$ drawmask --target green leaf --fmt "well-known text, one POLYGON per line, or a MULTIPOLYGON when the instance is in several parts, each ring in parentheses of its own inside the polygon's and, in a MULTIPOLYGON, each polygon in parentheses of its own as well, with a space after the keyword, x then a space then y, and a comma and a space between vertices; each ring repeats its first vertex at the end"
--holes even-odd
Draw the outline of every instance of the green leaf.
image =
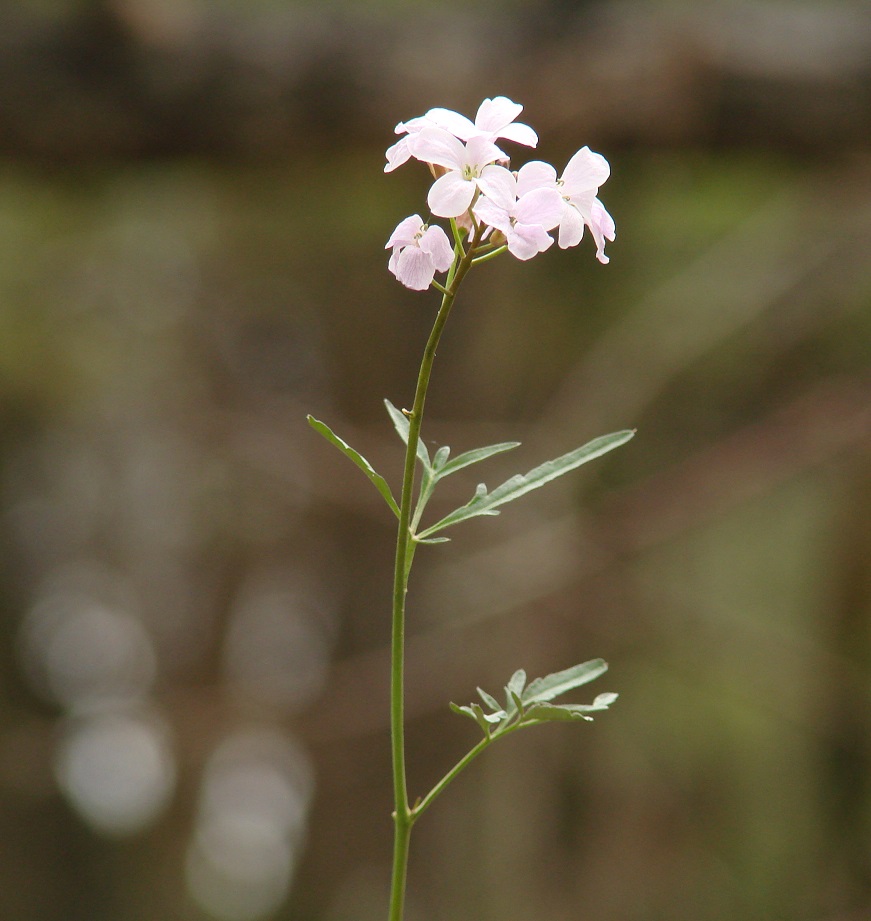
POLYGON ((501 713, 502 716, 506 715, 501 706, 495 698, 480 688, 478 686, 477 691, 482 700, 495 712, 501 713))
POLYGON ((514 714, 519 709, 515 698, 520 696, 526 683, 526 672, 522 669, 518 669, 512 676, 504 689, 506 698, 506 711, 508 715, 514 714))
POLYGON ((518 669, 512 676, 505 689, 512 694, 522 695, 522 693, 526 683, 526 673, 524 669, 518 669))
MULTIPOLYGON (((385 399, 384 402, 396 430, 403 442, 407 445, 409 437, 409 421, 405 414, 394 406, 389 400, 385 399)), ((423 441, 419 439, 417 444, 416 455, 423 465, 426 471, 431 472, 432 466, 427 449, 423 441)))
POLYGON ((497 507, 512 501, 629 441, 635 435, 633 430, 625 430, 594 439, 585 445, 556 459, 544 463, 523 475, 516 475, 487 494, 485 485, 481 483, 470 502, 452 512, 440 521, 420 533, 419 537, 426 537, 452 525, 476 516, 498 514, 497 507))
POLYGON ((507 442, 471 450, 459 455, 438 470, 439 476, 444 477, 472 464, 485 460, 494 455, 508 451, 519 446, 521 442, 507 442))
POLYGON ((524 722, 534 723, 534 722, 557 721, 584 720, 591 721, 592 719, 586 712, 570 705, 545 704, 541 703, 529 708, 526 712, 524 722))
POLYGON ((608 665, 603 659, 599 658, 569 668, 532 681, 527 688, 523 696, 524 703, 528 705, 537 702, 549 701, 571 690, 595 679, 607 671, 608 665))
POLYGON ((554 704, 546 702, 538 702, 533 704, 526 709, 522 721, 527 722, 577 720, 577 719, 592 720, 590 713, 607 710, 619 695, 611 693, 605 693, 597 696, 592 704, 554 704))
POLYGON ((618 698, 620 694, 613 692, 606 692, 598 695, 594 700, 593 704, 591 705, 593 709, 598 710, 608 709, 618 698))
POLYGON ((439 448, 433 458, 432 464, 434 472, 443 475, 442 470, 445 466, 447 464, 450 453, 450 447, 445 445, 439 448))
POLYGON ((335 446, 357 466, 364 472, 385 500, 398 519, 400 516, 400 510, 385 479, 377 473, 368 461, 359 453, 338 436, 324 423, 308 414, 307 419, 312 428, 319 433, 328 441, 335 446))
POLYGON ((501 722, 502 716, 491 714, 485 714, 479 704, 473 703, 470 705, 457 705, 451 702, 450 707, 455 713, 467 716, 475 721, 486 735, 490 737, 490 724, 501 722))

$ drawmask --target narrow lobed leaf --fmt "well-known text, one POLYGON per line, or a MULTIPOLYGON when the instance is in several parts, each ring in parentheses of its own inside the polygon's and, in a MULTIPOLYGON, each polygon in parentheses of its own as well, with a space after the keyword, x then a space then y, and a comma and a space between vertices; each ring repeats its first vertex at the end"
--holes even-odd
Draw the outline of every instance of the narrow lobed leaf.
POLYGON ((614 693, 605 693, 597 696, 591 704, 555 704, 548 702, 536 702, 526 708, 522 722, 576 719, 593 720, 588 714, 607 710, 612 703, 617 699, 618 695, 614 693))
POLYGON ((526 684, 526 673, 524 669, 518 669, 512 676, 507 685, 506 688, 510 693, 521 695, 526 684))
POLYGON ((592 709, 600 710, 601 709, 607 709, 618 699, 619 695, 618 693, 610 692, 606 692, 599 695, 593 700, 592 709))
POLYGON ((324 423, 308 415, 307 420, 312 428, 319 433, 328 441, 336 447, 358 467, 364 472, 385 500, 398 519, 400 516, 400 510, 385 479, 377 473, 368 461, 358 452, 337 435, 324 423))
POLYGON ((512 676, 504 689, 505 693, 507 714, 512 715, 517 712, 518 708, 514 698, 521 695, 526 682, 526 672, 522 669, 518 669, 512 676))
POLYGON ((463 453, 444 465, 439 471, 440 477, 447 476, 461 469, 517 447, 521 442, 507 442, 471 450, 463 453))
POLYGON ((591 721, 592 717, 588 716, 585 710, 572 709, 570 705, 562 705, 543 703, 538 703, 530 707, 525 713, 523 722, 567 721, 576 720, 584 720, 591 721))
POLYGON ((608 665, 603 659, 597 658, 532 681, 527 688, 523 696, 524 703, 528 704, 540 701, 549 701, 571 690, 595 679, 607 671, 608 665))
POLYGON ((478 686, 477 691, 483 702, 489 706, 495 712, 500 712, 504 715, 504 711, 496 699, 478 686))
POLYGON ((634 430, 626 430, 595 438, 583 446, 560 457, 542 464, 523 475, 515 475, 488 494, 484 484, 480 484, 473 498, 465 505, 455 510, 422 532, 420 536, 426 537, 442 529, 476 516, 497 514, 496 507, 519 498, 527 493, 628 442, 634 435, 634 430))

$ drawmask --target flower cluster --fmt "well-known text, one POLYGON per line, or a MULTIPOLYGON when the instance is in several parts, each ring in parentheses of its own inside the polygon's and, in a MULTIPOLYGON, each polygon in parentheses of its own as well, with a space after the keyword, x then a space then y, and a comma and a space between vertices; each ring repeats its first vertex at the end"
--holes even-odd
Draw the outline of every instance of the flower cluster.
MULTIPOLYGON (((395 130, 400 139, 387 150, 387 173, 413 158, 427 164, 435 179, 426 199, 432 215, 450 220, 455 240, 466 230, 489 255, 504 250, 525 261, 552 246, 554 230, 561 249, 578 245, 587 226, 596 244, 598 261, 608 263, 603 246, 615 238, 615 223, 596 195, 611 172, 607 160, 584 146, 571 157, 560 177, 551 164, 532 160, 516 171, 509 170, 509 157, 496 142, 508 141, 534 148, 539 140, 533 128, 515 121, 523 107, 503 96, 483 100, 473 121, 451 110, 435 107, 422 116, 398 124, 395 130)), ((414 215, 398 224, 385 247, 392 250, 388 267, 398 280, 413 290, 425 290, 432 284, 436 272, 448 272, 461 246, 455 251, 445 230, 414 215)))

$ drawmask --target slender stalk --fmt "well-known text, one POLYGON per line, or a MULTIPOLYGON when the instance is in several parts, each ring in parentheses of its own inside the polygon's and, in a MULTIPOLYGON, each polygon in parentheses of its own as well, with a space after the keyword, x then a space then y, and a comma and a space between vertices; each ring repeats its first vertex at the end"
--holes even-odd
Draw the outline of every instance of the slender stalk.
POLYGON ((465 252, 458 237, 455 261, 449 273, 439 310, 425 347, 419 371, 413 406, 410 411, 403 410, 410 420, 403 478, 395 562, 392 607, 391 665, 390 709, 391 713, 391 739, 394 797, 394 851, 389 913, 389 921, 400 921, 403 917, 410 835, 415 816, 409 805, 407 787, 404 728, 404 682, 405 606, 409 574, 415 547, 411 527, 413 506, 416 459, 427 393, 438 344, 454 303, 458 287, 471 266, 476 248, 480 242, 479 230, 465 252))
POLYGON ((492 738, 484 737, 445 775, 415 807, 414 816, 415 821, 423 813, 454 778, 491 744, 492 738))
POLYGON ((484 737, 461 759, 434 786, 415 806, 412 812, 412 818, 415 822, 419 817, 459 774, 476 758, 498 738, 502 738, 521 728, 522 724, 516 723, 496 734, 484 737))

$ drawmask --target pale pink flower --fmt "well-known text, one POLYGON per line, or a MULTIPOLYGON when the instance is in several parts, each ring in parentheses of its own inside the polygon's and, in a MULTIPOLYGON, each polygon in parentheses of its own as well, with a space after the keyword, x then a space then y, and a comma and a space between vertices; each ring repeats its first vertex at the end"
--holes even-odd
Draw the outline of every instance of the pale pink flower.
POLYGON ((419 215, 415 214, 403 220, 394 230, 385 247, 393 250, 388 263, 389 269, 402 284, 413 290, 425 290, 430 286, 436 271, 445 272, 450 268, 454 257, 453 249, 447 236, 443 229, 437 225, 429 226, 424 223, 419 215))
POLYGON ((524 165, 518 172, 518 191, 520 195, 537 188, 557 189, 562 198, 563 206, 558 235, 559 246, 564 249, 577 245, 582 239, 585 225, 589 227, 597 246, 597 259, 605 265, 609 260, 604 251, 605 239, 613 241, 615 237, 615 226, 613 220, 597 197, 598 188, 606 181, 610 174, 610 168, 604 157, 584 147, 573 155, 559 179, 552 165, 539 161, 532 161, 524 165))
POLYGON ((604 264, 608 263, 609 259, 604 252, 605 240, 613 242, 616 236, 615 223, 612 217, 604 207, 598 198, 594 198, 591 207, 590 219, 588 225, 597 247, 597 259, 604 264))
MULTIPOLYGON (((426 128, 439 128, 448 132, 459 139, 466 140, 475 134, 475 125, 463 115, 444 108, 432 108, 426 114, 398 124, 395 129, 396 134, 414 135, 426 128)), ((401 138, 386 151, 387 161, 384 171, 389 172, 406 162, 412 155, 408 136, 401 138)))
POLYGON ((465 144, 445 129, 428 127, 408 137, 408 147, 415 159, 444 168, 446 172, 435 181, 428 194, 427 201, 432 213, 440 217, 455 218, 465 213, 471 204, 478 186, 478 180, 485 167, 507 157, 494 143, 480 136, 471 138, 465 144))
POLYGON ((497 229, 505 235, 509 252, 522 260, 527 260, 550 247, 554 240, 547 232, 559 224, 563 209, 563 202, 559 193, 553 188, 534 188, 518 196, 518 181, 512 172, 500 166, 491 166, 486 169, 479 182, 483 195, 478 199, 473 208, 474 215, 486 225, 497 229))
MULTIPOLYGON (((498 96, 492 99, 487 98, 480 105, 475 118, 473 136, 480 135, 494 142, 498 139, 510 140, 528 147, 536 147, 538 138, 534 130, 527 125, 514 122, 524 107, 503 96, 498 96)), ((467 141, 462 135, 456 135, 467 141)))
MULTIPOLYGON (((413 135, 428 127, 436 127, 447 131, 459 140, 467 141, 474 137, 480 137, 492 142, 502 138, 534 148, 539 140, 535 132, 529 125, 513 122, 524 107, 503 96, 492 98, 485 99, 480 105, 474 122, 455 111, 443 108, 432 108, 424 115, 396 125, 395 134, 413 135)), ((403 137, 386 150, 387 162, 383 171, 390 172, 408 160, 412 155, 408 137, 403 137)))

